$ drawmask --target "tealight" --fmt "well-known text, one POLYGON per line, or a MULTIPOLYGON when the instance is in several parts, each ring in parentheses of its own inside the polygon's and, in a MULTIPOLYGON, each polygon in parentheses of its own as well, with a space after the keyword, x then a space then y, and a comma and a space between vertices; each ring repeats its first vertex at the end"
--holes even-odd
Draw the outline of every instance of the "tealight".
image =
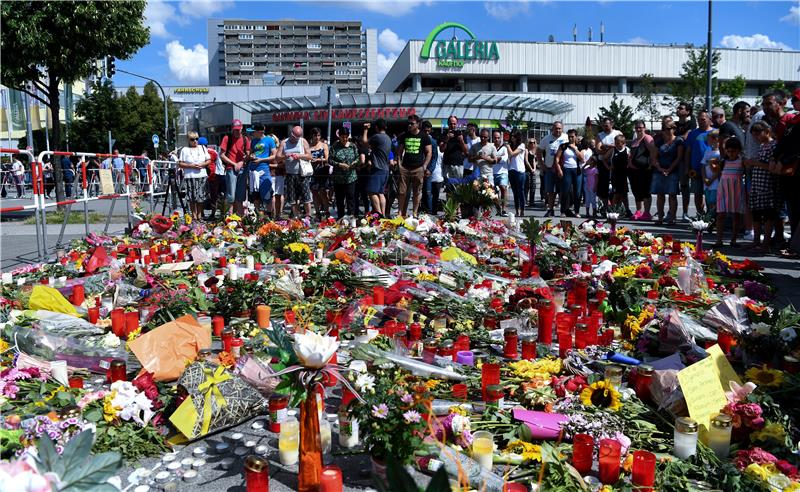
POLYGON ((198 475, 197 471, 193 470, 188 470, 190 471, 186 471, 183 475, 183 480, 187 482, 193 482, 197 479, 198 475))
POLYGON ((181 460, 180 465, 185 468, 189 468, 193 465, 194 459, 188 457, 181 460))
POLYGON ((181 462, 173 461, 167 465, 167 470, 171 472, 176 472, 181 469, 183 465, 182 464, 181 462))
POLYGON ((167 481, 171 476, 171 474, 167 471, 160 471, 162 472, 158 472, 155 476, 155 481, 159 483, 163 483, 167 481))
POLYGON ((264 445, 260 445, 255 448, 255 452, 260 455, 264 456, 268 454, 269 448, 268 446, 264 445))
POLYGON ((173 461, 177 459, 177 454, 175 453, 169 453, 162 456, 162 462, 167 463, 173 462, 173 461))
POLYGON ((264 428, 264 424, 262 421, 258 420, 254 422, 253 422, 251 426, 254 430, 260 430, 264 428))
POLYGON ((235 460, 236 459, 228 457, 230 458, 224 458, 224 459, 220 461, 220 465, 223 470, 227 470, 231 468, 235 462, 235 460))
POLYGON ((148 492, 150 491, 150 487, 147 485, 140 485, 134 488, 134 492, 148 492))
POLYGON ((194 448, 193 453, 194 457, 197 458, 205 456, 206 452, 206 448, 204 447, 196 447, 198 448, 194 448))
POLYGON ((139 479, 137 480, 143 481, 148 480, 152 474, 152 470, 146 468, 140 467, 135 470, 134 475, 139 479))
POLYGON ((222 443, 217 443, 215 446, 215 450, 216 454, 224 454, 229 452, 230 450, 230 446, 228 443, 220 442, 222 443))
POLYGON ((243 456, 249 453, 250 451, 248 448, 239 446, 241 447, 237 447, 234 451, 234 454, 238 456, 243 456))
POLYGON ((244 435, 239 432, 237 432, 232 434, 229 438, 234 444, 238 444, 239 442, 243 440, 244 435))
POLYGON ((206 460, 201 458, 194 459, 194 460, 192 464, 192 468, 198 470, 202 468, 206 465, 206 460))
POLYGON ((257 442, 253 440, 249 440, 245 442, 244 445, 247 448, 252 448, 256 446, 257 442))

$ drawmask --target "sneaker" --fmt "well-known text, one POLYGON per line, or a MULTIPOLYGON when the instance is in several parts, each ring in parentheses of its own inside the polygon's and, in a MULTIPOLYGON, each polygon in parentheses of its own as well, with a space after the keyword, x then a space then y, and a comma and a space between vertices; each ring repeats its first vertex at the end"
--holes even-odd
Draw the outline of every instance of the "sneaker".
POLYGON ((643 221, 648 221, 652 220, 652 216, 651 215, 649 212, 645 212, 640 215, 640 220, 643 221))
POLYGON ((572 211, 566 211, 563 215, 567 217, 574 218, 578 216, 572 211))
POLYGON ((546 213, 545 212, 544 217, 554 217, 554 213, 553 209, 548 209, 546 213))
POLYGON ((748 230, 743 236, 743 239, 746 241, 754 241, 754 233, 752 230, 748 230))
POLYGON ((684 222, 691 222, 691 219, 684 213, 681 218, 681 221, 684 222))
POLYGON ((508 213, 505 211, 501 211, 499 215, 499 216, 504 217, 508 217, 508 213))

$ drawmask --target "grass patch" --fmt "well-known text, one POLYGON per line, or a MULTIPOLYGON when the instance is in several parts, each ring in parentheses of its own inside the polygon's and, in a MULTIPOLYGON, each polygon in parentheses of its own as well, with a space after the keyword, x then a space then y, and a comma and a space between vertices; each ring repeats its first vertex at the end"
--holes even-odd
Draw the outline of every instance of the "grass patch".
MULTIPOLYGON (((63 223, 64 219, 64 211, 54 211, 46 213, 46 217, 48 224, 63 223)), ((84 215, 82 211, 72 211, 69 216, 67 223, 70 224, 84 224, 84 215)), ((89 212, 88 217, 90 223, 104 222, 105 218, 105 215, 97 212, 89 212)), ((29 225, 35 225, 35 216, 31 216, 25 219, 24 224, 29 225)))

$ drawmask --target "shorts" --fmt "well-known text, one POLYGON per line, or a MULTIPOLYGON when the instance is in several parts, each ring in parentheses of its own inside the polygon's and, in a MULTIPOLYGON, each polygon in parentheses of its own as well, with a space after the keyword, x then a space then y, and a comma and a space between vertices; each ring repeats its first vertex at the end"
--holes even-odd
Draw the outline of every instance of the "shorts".
POLYGON ((183 180, 183 186, 186 192, 187 201, 194 203, 205 203, 208 197, 207 188, 207 177, 200 177, 196 178, 187 178, 183 180))
POLYGON ((249 200, 252 202, 259 200, 264 203, 268 203, 272 200, 273 196, 273 187, 271 178, 264 176, 259 180, 259 188, 257 191, 253 191, 249 193, 249 200))
POLYGON ((230 169, 226 170, 225 179, 225 190, 226 200, 228 203, 239 202, 244 202, 247 197, 247 179, 248 173, 244 168, 237 171, 230 169))
POLYGON ((699 194, 704 192, 704 188, 702 180, 698 175, 694 177, 688 177, 688 193, 699 194))
POLYGON ((555 193, 557 189, 558 177, 554 169, 552 168, 546 168, 543 173, 544 193, 555 193))
POLYGON ((367 194, 383 194, 385 190, 389 174, 389 171, 376 168, 372 168, 365 182, 364 189, 367 194))
POLYGON ((332 185, 330 181, 330 167, 326 165, 325 166, 321 166, 314 170, 310 187, 312 191, 325 191, 331 189, 332 185))
POLYGON ((495 174, 493 175, 494 185, 497 186, 503 186, 507 187, 509 185, 509 181, 508 174, 495 174))
POLYGON ((285 176, 273 176, 273 187, 274 195, 280 195, 280 196, 284 195, 285 189, 285 176))
POLYGON ((420 193, 424 179, 425 168, 421 166, 415 169, 408 169, 401 166, 400 169, 400 178, 398 186, 398 195, 404 195, 408 192, 410 184, 412 192, 420 193))
POLYGON ((310 189, 311 176, 303 176, 296 174, 287 174, 285 177, 285 186, 284 184, 285 199, 287 203, 292 204, 299 202, 304 204, 313 202, 310 189))

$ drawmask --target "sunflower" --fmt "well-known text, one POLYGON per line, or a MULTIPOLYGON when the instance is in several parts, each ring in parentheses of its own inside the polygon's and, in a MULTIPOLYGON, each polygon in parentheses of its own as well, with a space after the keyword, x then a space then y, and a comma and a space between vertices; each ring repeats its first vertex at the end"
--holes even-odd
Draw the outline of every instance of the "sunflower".
POLYGON ((524 461, 542 461, 541 446, 518 440, 510 442, 504 450, 504 453, 512 453, 520 455, 524 461))
POLYGON ((779 370, 770 369, 765 365, 758 367, 752 367, 745 372, 746 379, 755 383, 760 386, 773 387, 777 387, 781 385, 783 381, 783 372, 779 370))
POLYGON ((601 408, 607 408, 614 411, 618 411, 621 407, 620 393, 614 388, 611 382, 607 381, 598 381, 587 387, 581 392, 580 397, 583 404, 587 406, 593 406, 601 408))

